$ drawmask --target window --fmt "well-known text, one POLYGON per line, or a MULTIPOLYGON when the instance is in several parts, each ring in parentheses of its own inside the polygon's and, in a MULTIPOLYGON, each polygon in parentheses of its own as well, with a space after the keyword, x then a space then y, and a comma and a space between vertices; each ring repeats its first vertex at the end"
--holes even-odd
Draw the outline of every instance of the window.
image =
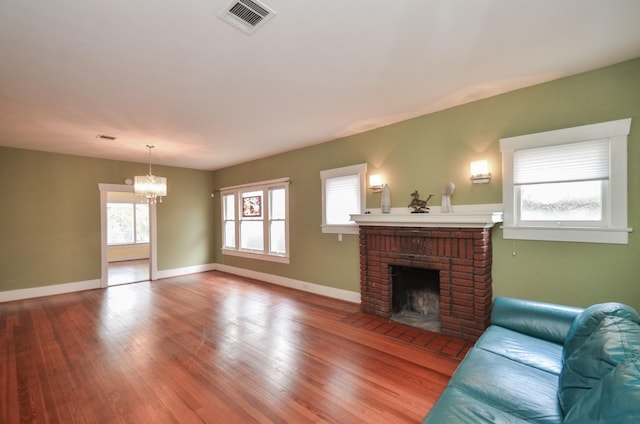
POLYGON ((289 263, 288 214, 288 194, 289 180, 286 178, 221 189, 222 202, 223 254, 253 258, 285 263, 289 263))
POLYGON ((516 239, 628 244, 627 211, 627 138, 630 128, 631 119, 616 121, 502 139, 500 144, 503 155, 503 165, 504 239, 516 239))
POLYGON ((149 243, 149 205, 146 203, 107 203, 107 245, 113 245, 134 244, 149 243))
POLYGON ((223 248, 236 249, 236 226, 235 203, 236 193, 222 195, 223 203, 223 248))
POLYGON ((365 205, 365 177, 367 169, 367 164, 361 164, 323 171, 320 174, 322 185, 322 233, 358 234, 358 225, 350 219, 350 214, 361 214, 365 205))

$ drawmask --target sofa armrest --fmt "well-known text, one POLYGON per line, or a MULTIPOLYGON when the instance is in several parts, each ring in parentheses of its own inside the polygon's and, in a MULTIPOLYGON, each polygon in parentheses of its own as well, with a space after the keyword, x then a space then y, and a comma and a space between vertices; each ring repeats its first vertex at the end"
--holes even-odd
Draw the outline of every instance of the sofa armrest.
POLYGON ((583 309, 574 307, 514 298, 498 297, 494 300, 491 317, 491 323, 515 331, 552 342, 562 344, 574 320, 583 309))

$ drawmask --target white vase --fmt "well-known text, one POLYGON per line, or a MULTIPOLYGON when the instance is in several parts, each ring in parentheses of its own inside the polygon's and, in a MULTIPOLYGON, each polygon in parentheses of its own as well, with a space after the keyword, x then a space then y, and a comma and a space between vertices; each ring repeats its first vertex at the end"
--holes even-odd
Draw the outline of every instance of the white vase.
POLYGON ((441 213, 452 213, 453 211, 451 203, 451 196, 455 190, 455 186, 453 182, 450 182, 444 186, 442 193, 442 198, 441 213))
POLYGON ((441 212, 444 213, 450 213, 454 211, 452 211, 451 200, 451 196, 447 195, 443 195, 442 197, 442 201, 441 212))
POLYGON ((383 214, 389 214, 390 212, 391 207, 390 200, 390 190, 388 184, 384 184, 381 197, 381 210, 383 214))

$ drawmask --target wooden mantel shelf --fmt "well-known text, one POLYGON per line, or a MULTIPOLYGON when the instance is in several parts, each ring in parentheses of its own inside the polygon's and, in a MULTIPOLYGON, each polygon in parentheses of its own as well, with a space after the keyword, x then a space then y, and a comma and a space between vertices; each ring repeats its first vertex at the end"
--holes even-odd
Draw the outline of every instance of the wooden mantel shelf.
POLYGON ((352 220, 361 226, 418 227, 448 227, 471 228, 490 228, 503 221, 502 204, 491 204, 489 205, 461 205, 454 208, 454 212, 450 213, 441 213, 438 207, 431 207, 430 213, 411 214, 408 209, 402 208, 396 208, 392 209, 390 214, 383 214, 378 210, 370 210, 369 213, 351 215, 352 220))

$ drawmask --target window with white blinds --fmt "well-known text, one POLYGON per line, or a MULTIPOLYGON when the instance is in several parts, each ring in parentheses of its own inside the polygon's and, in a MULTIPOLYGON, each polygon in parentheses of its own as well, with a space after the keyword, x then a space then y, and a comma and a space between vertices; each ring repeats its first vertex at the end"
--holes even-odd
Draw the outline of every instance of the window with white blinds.
POLYGON ((345 167, 322 171, 320 175, 322 183, 322 198, 323 214, 322 231, 325 233, 338 233, 355 234, 359 231, 355 222, 351 221, 350 214, 361 214, 365 204, 365 186, 366 164, 360 164, 345 167))
POLYGON ((325 183, 326 185, 326 223, 330 225, 345 225, 351 223, 350 214, 360 212, 360 183, 358 175, 351 175, 341 177, 327 178, 325 183))
POLYGON ((627 212, 627 141, 631 119, 621 120, 509 138, 499 140, 503 158, 504 239, 520 239, 612 243, 628 244, 627 212))
POLYGON ((568 182, 609 179, 609 140, 604 140, 590 141, 519 150, 514 152, 514 185, 556 182, 568 182))
POLYGON ((592 226, 604 226, 608 215, 605 200, 608 192, 609 166, 609 140, 597 140, 519 150, 514 152, 514 188, 519 214, 519 221, 531 225, 546 225, 550 222, 572 222, 592 226))

